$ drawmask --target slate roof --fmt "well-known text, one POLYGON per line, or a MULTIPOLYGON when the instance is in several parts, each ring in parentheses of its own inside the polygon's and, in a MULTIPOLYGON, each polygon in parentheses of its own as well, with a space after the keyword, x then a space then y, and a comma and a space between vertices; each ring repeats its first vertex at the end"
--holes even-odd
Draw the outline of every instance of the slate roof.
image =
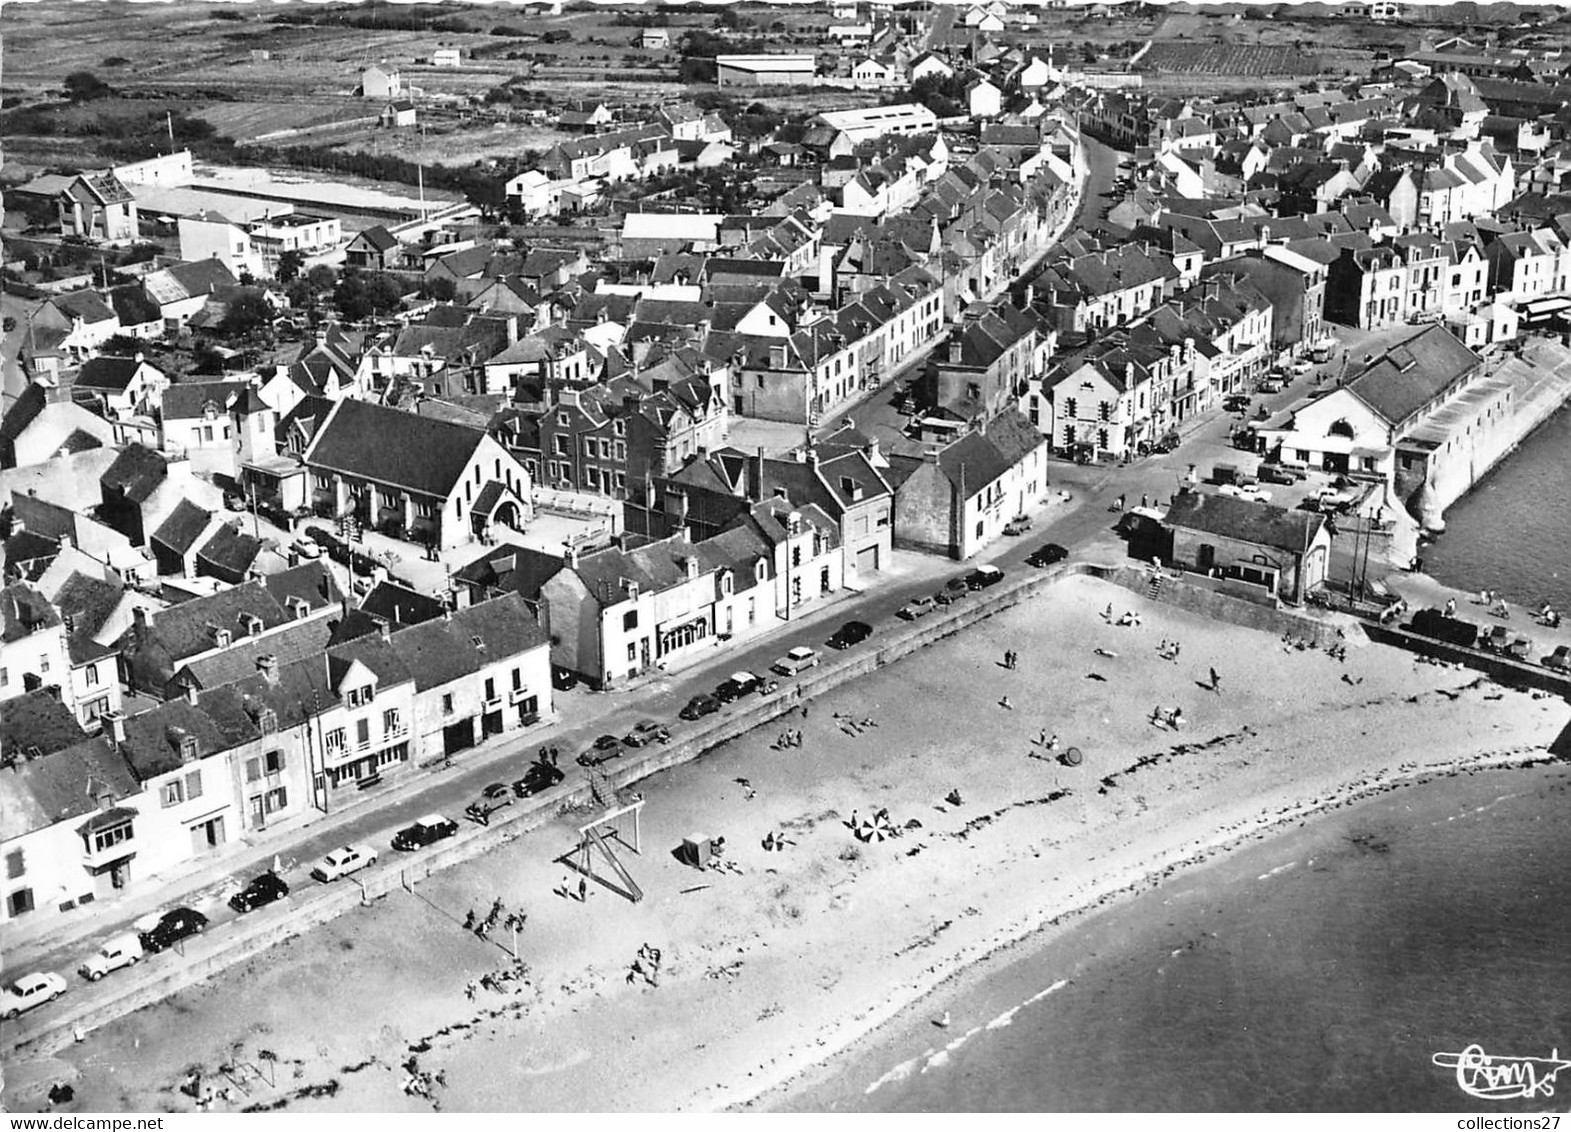
POLYGON ((244 381, 191 381, 172 385, 163 393, 162 414, 164 420, 191 420, 203 418, 207 404, 212 401, 219 416, 225 414, 232 398, 242 394, 250 387, 244 381))
POLYGON ((350 399, 339 402, 318 429, 305 458, 308 465, 444 498, 451 492, 486 433, 469 427, 350 399))
POLYGON ((74 571, 56 593, 55 604, 68 628, 67 642, 73 665, 83 664, 117 652, 113 646, 100 644, 95 638, 119 604, 123 591, 112 583, 74 571))
POLYGON ((197 553, 198 561, 207 563, 219 570, 234 575, 243 576, 255 560, 262 548, 261 540, 227 523, 216 528, 212 535, 197 553))
POLYGON ((1481 358, 1442 326, 1429 326, 1391 347, 1347 383, 1352 392, 1393 425, 1399 425, 1451 387, 1480 364, 1481 358))
POLYGON ((73 712, 50 691, 40 689, 7 699, 0 715, 0 760, 48 755, 83 742, 86 737, 73 712))
POLYGON ((1164 520, 1166 526, 1218 535, 1299 555, 1304 555, 1325 523, 1324 517, 1316 513, 1276 506, 1214 493, 1181 492, 1175 496, 1164 520))
POLYGON ((70 318, 78 318, 88 325, 111 320, 116 318, 116 313, 99 293, 90 289, 86 289, 55 297, 50 301, 55 308, 70 318))
POLYGON ((15 582, 0 589, 0 622, 4 622, 0 634, 0 640, 9 643, 25 638, 42 628, 50 628, 60 624, 59 616, 43 594, 25 583, 15 582))
POLYGON ((153 534, 152 538, 169 549, 182 556, 187 553, 206 530, 212 518, 212 513, 186 499, 181 499, 165 520, 153 534))
POLYGON ((243 680, 258 673, 257 660, 263 656, 274 656, 281 667, 309 657, 320 657, 327 648, 334 629, 332 619, 319 617, 287 624, 263 637, 238 637, 229 648, 187 662, 179 667, 176 674, 189 673, 199 688, 212 689, 243 680))
POLYGON ((509 594, 453 612, 450 620, 440 618, 393 631, 388 645, 414 676, 417 691, 426 691, 473 673, 504 658, 517 656, 531 649, 549 647, 549 638, 518 594, 509 594))
POLYGON ((124 391, 144 362, 132 357, 101 355, 88 360, 81 368, 74 383, 77 388, 87 388, 117 391, 124 391))
POLYGON ((355 239, 369 244, 372 249, 380 253, 384 253, 398 246, 398 241, 383 225, 376 225, 361 232, 355 239))
POLYGON ((445 608, 443 602, 436 598, 391 581, 383 581, 375 586, 360 603, 360 611, 380 620, 396 625, 413 625, 441 617, 445 608))
POLYGON ((139 786, 127 760, 103 737, 87 738, 79 735, 79 742, 40 758, 23 760, 0 776, 0 827, 5 828, 7 837, 16 837, 98 811, 100 793, 112 801, 138 793, 139 786))

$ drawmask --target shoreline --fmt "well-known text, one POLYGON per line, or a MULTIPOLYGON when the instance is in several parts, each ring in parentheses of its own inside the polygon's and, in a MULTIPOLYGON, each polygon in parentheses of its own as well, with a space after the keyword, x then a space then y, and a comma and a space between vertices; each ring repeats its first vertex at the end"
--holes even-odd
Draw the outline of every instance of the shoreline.
POLYGON ((1158 853, 1158 860, 1131 877, 1132 868, 1111 876, 1072 906, 1044 911, 1026 922, 1015 921, 994 930, 977 955, 959 960, 934 976, 904 988, 873 1021, 864 1014, 841 1026, 842 1033, 790 1051, 785 1057, 802 1063, 783 1065, 773 1080, 752 1085, 746 1095, 725 1098, 714 1108, 722 1112, 769 1111, 769 1104, 811 1091, 831 1058, 853 1053, 915 1011, 949 985, 977 974, 984 965, 1008 958, 1012 951, 1045 942, 1047 933, 1069 930, 1083 919, 1154 890, 1179 873, 1199 868, 1246 844, 1266 840, 1294 824, 1389 792, 1478 771, 1512 771, 1566 762, 1542 747, 1466 755, 1438 765, 1408 769, 1389 779, 1381 772, 1350 783, 1332 795, 1250 823, 1249 828, 1233 829, 1223 824, 1209 840, 1158 853))

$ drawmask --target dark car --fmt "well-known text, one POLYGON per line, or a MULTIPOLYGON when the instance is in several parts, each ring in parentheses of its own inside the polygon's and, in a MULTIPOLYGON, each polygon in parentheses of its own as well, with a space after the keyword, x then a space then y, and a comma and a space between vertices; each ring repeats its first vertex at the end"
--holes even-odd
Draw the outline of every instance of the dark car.
POLYGON ((841 626, 827 642, 828 646, 837 650, 841 650, 861 642, 872 635, 872 628, 868 624, 858 621, 849 621, 841 626))
POLYGON ((653 742, 667 742, 670 737, 669 729, 655 720, 646 719, 639 722, 623 739, 623 743, 634 748, 641 747, 653 742))
POLYGON ((581 766, 595 766, 623 755, 621 740, 613 735, 605 734, 598 737, 590 748, 578 756, 576 761, 581 766))
POLYGON ((957 578, 949 581, 941 591, 934 595, 934 601, 941 605, 950 605, 968 596, 969 589, 963 578, 957 578))
POLYGON ((514 792, 520 797, 529 797, 547 790, 563 780, 565 773, 558 767, 549 763, 537 762, 530 765, 524 776, 513 784, 514 792))
POLYGON ((205 930, 208 924, 207 917, 193 909, 181 907, 164 914, 156 925, 149 931, 140 933, 139 940, 145 953, 160 952, 193 935, 199 934, 205 930))
POLYGON ((479 798, 468 806, 465 812, 468 817, 483 824, 488 824, 489 816, 498 809, 512 804, 513 798, 511 788, 503 783, 493 783, 483 789, 479 798))
POLYGON ((1053 543, 1047 543, 1040 547, 1027 557, 1026 563, 1034 567, 1043 567, 1052 565, 1065 559, 1068 554, 1067 549, 1060 545, 1053 543))
POLYGON ((1002 581, 1005 574, 995 566, 985 565, 976 569, 966 576, 966 583, 969 589, 976 590, 987 588, 1002 581))
POLYGON ((554 689, 563 691, 573 689, 579 682, 579 678, 572 670, 558 666, 553 666, 552 673, 552 684, 554 689))
POLYGON ((1263 483, 1286 485, 1296 484, 1302 477, 1292 469, 1279 464, 1261 464, 1257 471, 1257 479, 1263 483))
POLYGON ((720 708, 720 703, 715 697, 704 694, 694 696, 679 712, 679 718, 690 721, 697 720, 703 716, 717 712, 720 708))
POLYGON ((1248 410, 1252 402, 1252 397, 1242 394, 1234 394, 1226 397, 1223 402, 1223 409, 1227 412, 1244 412, 1248 410))
POLYGON ((408 827, 399 831, 393 836, 391 844, 395 850, 408 851, 424 847, 438 841, 455 835, 458 831, 457 822, 439 815, 427 815, 408 827))
POLYGON ((231 897, 228 902, 230 907, 238 913, 245 913, 274 902, 288 896, 290 886, 270 870, 255 877, 245 889, 231 897))
POLYGON ((732 703, 760 687, 761 679, 748 671, 739 671, 733 673, 715 689, 714 696, 722 703, 732 703))

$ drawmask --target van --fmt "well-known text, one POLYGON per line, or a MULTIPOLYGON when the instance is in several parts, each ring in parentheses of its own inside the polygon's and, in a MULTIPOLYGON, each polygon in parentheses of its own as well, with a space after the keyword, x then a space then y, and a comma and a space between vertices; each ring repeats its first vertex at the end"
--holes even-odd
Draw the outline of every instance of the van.
POLYGON ((143 949, 137 936, 133 934, 126 934, 109 939, 79 967, 79 973, 90 981, 97 981, 114 970, 136 964, 143 957, 143 949))

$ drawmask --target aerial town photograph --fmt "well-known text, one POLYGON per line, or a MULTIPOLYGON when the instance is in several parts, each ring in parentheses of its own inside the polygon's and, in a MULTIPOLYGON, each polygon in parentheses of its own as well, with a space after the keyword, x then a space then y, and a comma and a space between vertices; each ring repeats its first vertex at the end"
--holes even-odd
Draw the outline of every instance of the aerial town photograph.
POLYGON ((1513 1116, 1564 1110, 1571 1058, 1571 208, 1571 7, 1513 3, 918 0, 359 2, 35 0, 0 13, 0 312, 0 1110, 72 1114, 797 1113, 1465 1113, 1513 1116))

